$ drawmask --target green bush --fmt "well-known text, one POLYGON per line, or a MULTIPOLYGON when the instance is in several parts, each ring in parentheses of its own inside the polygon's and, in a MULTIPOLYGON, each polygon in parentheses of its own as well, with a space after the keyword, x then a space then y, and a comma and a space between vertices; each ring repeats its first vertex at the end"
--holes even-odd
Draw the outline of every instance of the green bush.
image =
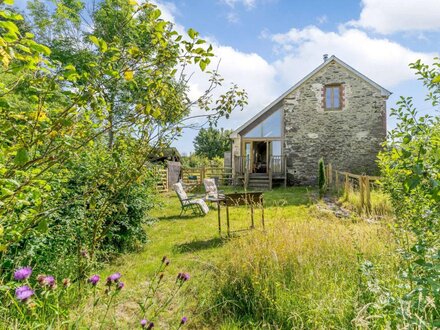
POLYGON ((323 197, 327 189, 327 186, 325 172, 325 166, 323 158, 320 158, 320 159, 318 163, 318 172, 319 170, 318 176, 318 180, 319 194, 321 198, 323 197))

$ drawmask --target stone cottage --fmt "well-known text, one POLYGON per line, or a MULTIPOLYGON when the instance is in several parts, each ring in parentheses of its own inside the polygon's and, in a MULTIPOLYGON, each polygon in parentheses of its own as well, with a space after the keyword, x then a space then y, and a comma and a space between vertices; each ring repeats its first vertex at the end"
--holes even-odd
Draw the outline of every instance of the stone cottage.
POLYGON ((270 185, 276 181, 300 184, 313 184, 317 182, 318 161, 322 156, 326 163, 332 162, 333 168, 354 173, 376 174, 377 170, 376 158, 386 137, 386 101, 391 93, 335 56, 324 55, 324 62, 309 74, 252 118, 233 132, 232 162, 233 172, 236 181, 255 186, 270 185))

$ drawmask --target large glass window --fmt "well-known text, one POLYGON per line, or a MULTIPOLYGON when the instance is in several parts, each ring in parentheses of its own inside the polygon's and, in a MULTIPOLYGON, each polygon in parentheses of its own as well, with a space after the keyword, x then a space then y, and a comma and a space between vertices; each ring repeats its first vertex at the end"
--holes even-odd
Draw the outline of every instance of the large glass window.
POLYGON ((252 129, 252 130, 245 134, 245 137, 255 138, 270 137, 281 137, 281 110, 277 110, 267 118, 261 123, 252 129))

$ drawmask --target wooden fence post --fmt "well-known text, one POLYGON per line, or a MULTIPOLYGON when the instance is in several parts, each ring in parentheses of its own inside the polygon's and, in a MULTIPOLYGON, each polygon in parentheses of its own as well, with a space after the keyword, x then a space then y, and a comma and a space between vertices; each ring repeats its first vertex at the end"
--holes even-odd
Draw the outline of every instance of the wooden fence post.
POLYGON ((365 205, 365 201, 364 197, 365 191, 365 176, 360 176, 359 179, 360 197, 361 210, 363 210, 365 205))
POLYGON ((366 204, 366 209, 368 214, 370 214, 371 210, 371 202, 370 185, 370 181, 368 176, 366 176, 365 179, 365 186, 366 204))
POLYGON ((202 185, 205 177, 205 166, 202 166, 200 169, 200 181, 199 185, 202 185))
POLYGON ((330 187, 332 183, 333 172, 332 171, 332 167, 331 163, 329 163, 328 168, 328 183, 330 187))
POLYGON ((348 173, 345 173, 345 189, 344 187, 345 191, 345 199, 348 200, 349 190, 349 178, 348 173))
POLYGON ((335 172, 335 187, 338 194, 339 194, 339 174, 337 170, 335 172))

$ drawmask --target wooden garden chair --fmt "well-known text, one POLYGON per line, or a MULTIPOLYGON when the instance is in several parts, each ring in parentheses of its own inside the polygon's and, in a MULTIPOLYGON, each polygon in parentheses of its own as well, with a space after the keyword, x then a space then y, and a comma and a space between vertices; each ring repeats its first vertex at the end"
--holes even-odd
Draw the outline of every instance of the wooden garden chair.
POLYGON ((195 197, 190 198, 185 191, 181 182, 179 182, 175 184, 174 183, 173 188, 177 195, 181 204, 181 210, 180 217, 188 209, 192 210, 194 214, 205 215, 210 211, 204 200, 200 198, 193 198, 195 197))

